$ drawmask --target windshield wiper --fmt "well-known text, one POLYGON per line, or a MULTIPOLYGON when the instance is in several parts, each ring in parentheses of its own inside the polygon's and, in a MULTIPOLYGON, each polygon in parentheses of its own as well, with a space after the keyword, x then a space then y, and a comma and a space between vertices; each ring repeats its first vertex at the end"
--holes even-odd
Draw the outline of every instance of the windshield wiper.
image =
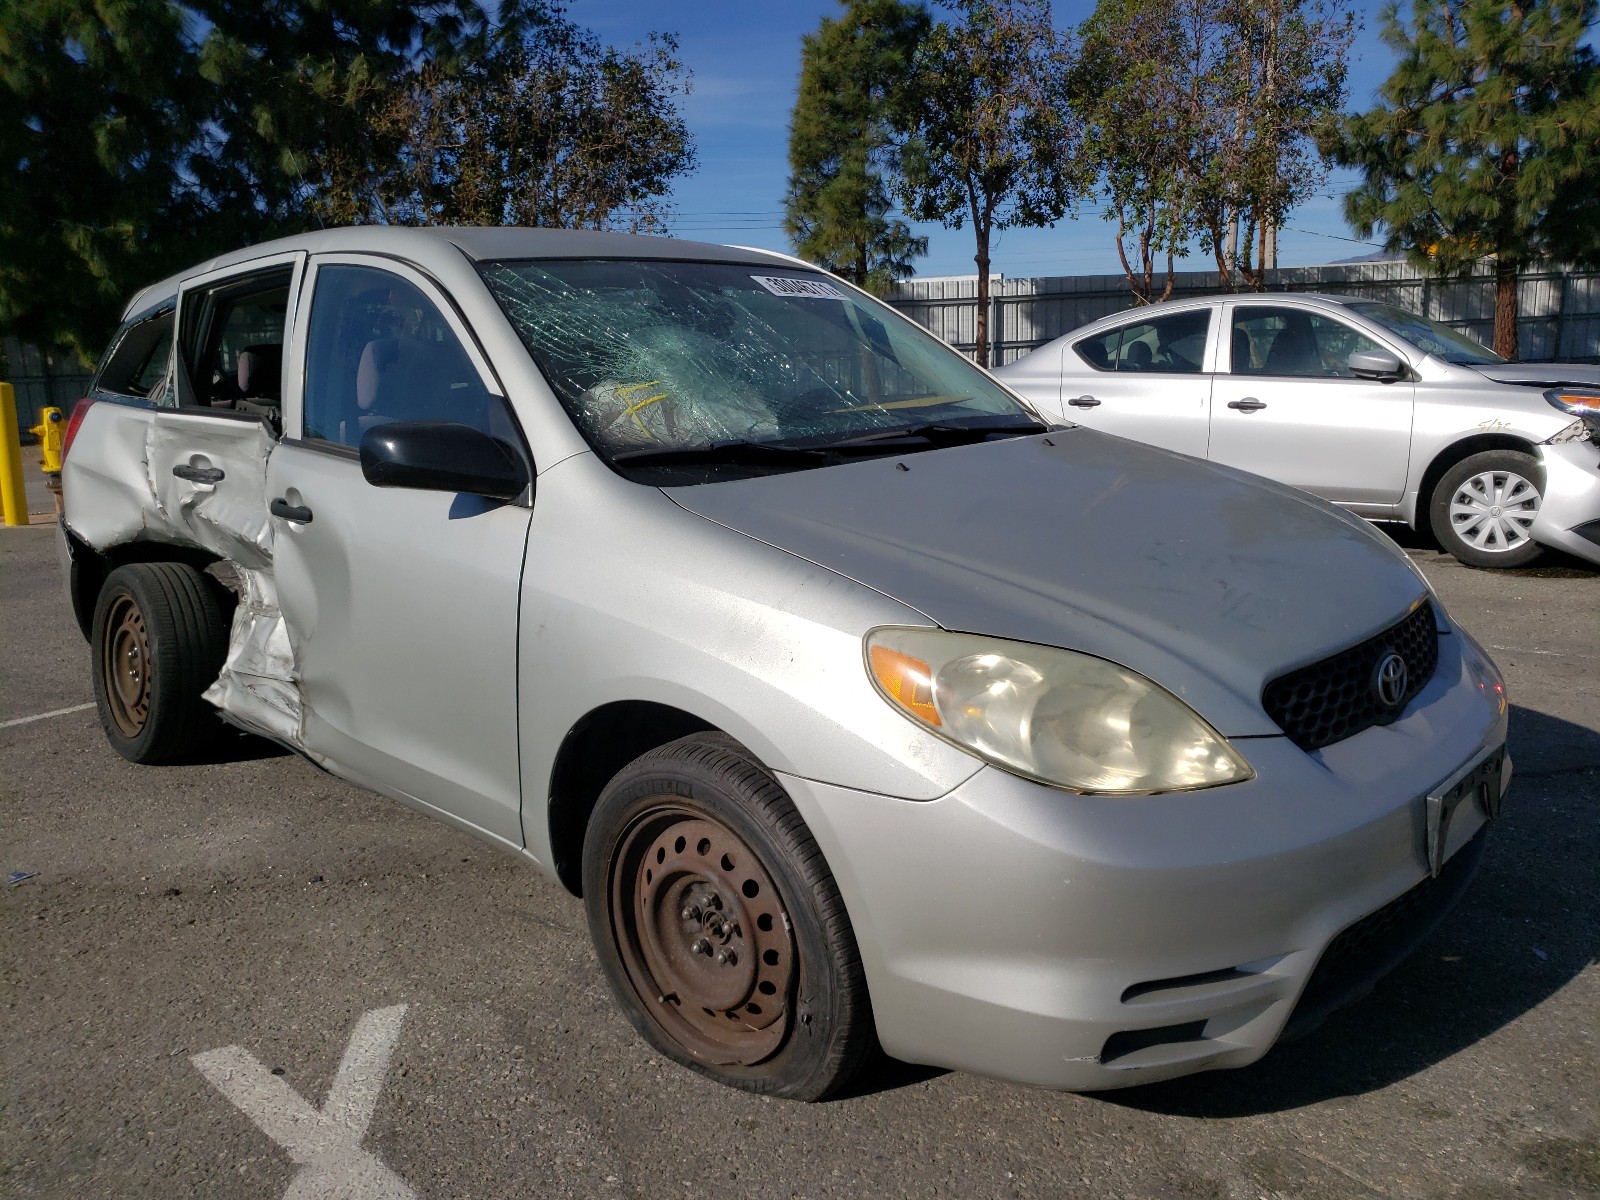
POLYGON ((956 445, 982 441, 995 434, 1016 435, 1042 433, 1048 430, 1048 425, 1030 421, 972 426, 943 423, 929 423, 874 431, 824 443, 825 449, 832 450, 895 441, 921 440, 936 446, 956 445))
POLYGON ((831 459, 828 451, 822 448, 790 445, 778 442, 759 442, 735 440, 690 447, 635 448, 615 452, 610 456, 613 463, 626 466, 691 465, 731 463, 736 464, 797 466, 804 465, 819 465, 831 459))
POLYGON ((613 452, 611 462, 623 466, 692 465, 721 464, 797 466, 822 465, 854 451, 893 450, 889 443, 923 441, 930 447, 952 446, 987 440, 991 434, 1021 435, 1046 432, 1049 426, 1030 421, 976 426, 933 423, 877 430, 832 441, 802 445, 781 442, 732 440, 691 447, 643 447, 613 452))

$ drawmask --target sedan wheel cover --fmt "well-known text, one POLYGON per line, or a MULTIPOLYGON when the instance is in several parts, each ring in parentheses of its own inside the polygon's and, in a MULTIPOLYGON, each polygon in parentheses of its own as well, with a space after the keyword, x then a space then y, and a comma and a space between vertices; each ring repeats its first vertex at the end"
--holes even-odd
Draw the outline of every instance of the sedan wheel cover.
POLYGON ((1452 530, 1468 547, 1487 553, 1503 553, 1518 549, 1529 541, 1529 529, 1539 510, 1541 498, 1537 486, 1513 471, 1485 471, 1461 482, 1450 502, 1449 517, 1452 530))
POLYGON ((622 838, 610 874, 612 929, 629 982, 652 1021, 689 1055, 708 1064, 753 1066, 773 1056, 782 1046, 791 1026, 792 994, 799 967, 790 919, 775 883, 755 853, 730 829, 702 813, 671 805, 649 811, 636 820, 622 838))

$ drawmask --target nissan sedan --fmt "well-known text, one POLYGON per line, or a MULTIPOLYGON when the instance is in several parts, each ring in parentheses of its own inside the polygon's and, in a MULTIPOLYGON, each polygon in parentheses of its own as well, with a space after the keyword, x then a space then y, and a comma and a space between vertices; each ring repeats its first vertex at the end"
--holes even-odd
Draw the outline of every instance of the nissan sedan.
POLYGON ((1273 292, 1173 301, 1106 317, 1046 344, 995 373, 1051 416, 1292 484, 1369 519, 1402 522, 1433 535, 1444 549, 1466 564, 1487 568, 1529 565, 1548 546, 1600 565, 1600 366, 1509 362, 1451 328, 1376 300, 1273 292))

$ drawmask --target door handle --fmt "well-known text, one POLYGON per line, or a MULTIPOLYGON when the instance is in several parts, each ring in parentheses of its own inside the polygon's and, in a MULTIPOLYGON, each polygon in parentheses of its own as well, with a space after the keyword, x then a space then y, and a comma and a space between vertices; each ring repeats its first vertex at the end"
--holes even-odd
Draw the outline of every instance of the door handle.
POLYGON ((312 510, 304 506, 290 505, 285 498, 275 498, 270 501, 269 508, 271 515, 292 523, 307 524, 311 523, 313 519, 312 510))
POLYGON ((1091 395, 1084 395, 1067 401, 1069 406, 1081 408, 1090 408, 1098 406, 1103 403, 1091 395))
POLYGON ((1266 408, 1267 404, 1251 396, 1246 398, 1228 403, 1228 408, 1246 412, 1253 412, 1266 408))
POLYGON ((225 479, 225 473, 221 468, 211 467, 198 467, 180 464, 172 468, 172 473, 175 477, 198 484, 215 484, 225 479))

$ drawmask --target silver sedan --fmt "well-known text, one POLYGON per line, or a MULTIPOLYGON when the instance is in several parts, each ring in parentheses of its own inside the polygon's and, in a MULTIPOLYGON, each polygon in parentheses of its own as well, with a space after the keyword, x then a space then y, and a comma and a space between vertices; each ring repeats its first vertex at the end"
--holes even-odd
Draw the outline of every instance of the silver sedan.
POLYGON ((1566 364, 1513 364, 1447 327, 1373 299, 1275 293, 1178 301, 1109 316, 1061 337, 995 372, 1000 378, 1055 416, 1288 483, 1370 519, 1403 522, 1434 535, 1444 549, 1470 566, 1513 567, 1531 562, 1548 546, 1600 564, 1600 367, 1566 364))
MULTIPOLYGON (((1494 666, 1393 545, 1363 522, 1299 491, 1088 430, 1048 424, 1013 394, 873 298, 792 259, 743 249, 572 231, 359 229, 318 232, 205 263, 138 295, 67 435, 63 548, 107 740, 132 762, 171 763, 210 753, 218 715, 519 857, 581 895, 600 966, 629 1021, 659 1051, 720 1081, 762 1093, 814 1099, 846 1084, 875 1042, 897 1057, 1059 1088, 1104 1089, 1248 1063, 1366 989, 1438 921, 1472 876, 1509 777, 1506 697, 1494 666), (1076 514, 1063 528, 1038 522, 1041 507, 1076 514)), ((516 956, 520 946, 481 943, 461 955, 516 956)))

